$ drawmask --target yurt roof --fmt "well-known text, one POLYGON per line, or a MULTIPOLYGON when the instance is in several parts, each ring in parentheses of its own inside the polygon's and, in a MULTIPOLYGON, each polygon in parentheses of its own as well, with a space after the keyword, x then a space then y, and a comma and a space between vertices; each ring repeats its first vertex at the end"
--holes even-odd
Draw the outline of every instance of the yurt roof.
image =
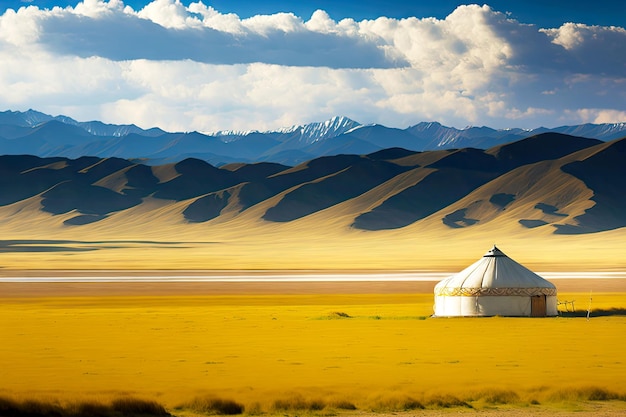
POLYGON ((553 284, 507 256, 494 245, 482 258, 460 272, 445 279, 438 283, 435 288, 435 294, 440 295, 537 295, 541 294, 548 295, 556 295, 556 288, 553 284))

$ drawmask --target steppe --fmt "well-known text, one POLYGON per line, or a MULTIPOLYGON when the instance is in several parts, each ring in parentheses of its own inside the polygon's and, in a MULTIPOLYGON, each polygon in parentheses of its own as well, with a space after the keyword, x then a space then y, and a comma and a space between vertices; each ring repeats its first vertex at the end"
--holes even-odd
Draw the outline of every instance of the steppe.
POLYGON ((625 415, 626 279, 610 278, 626 272, 623 181, 625 140, 547 156, 535 150, 561 151, 565 148, 533 140, 489 153, 470 150, 418 154, 397 158, 392 151, 369 155, 320 159, 289 168, 270 166, 273 171, 250 179, 244 170, 265 170, 262 165, 217 169, 194 159, 155 167, 109 158, 46 161, 20 157, 10 158, 2 187, 12 191, 0 207, 0 400, 70 404, 86 400, 90 406, 129 397, 159 402, 172 414, 183 416, 226 411, 218 405, 231 404, 248 414, 289 415, 454 414, 625 415), (431 319, 434 281, 396 281, 397 274, 446 274, 459 271, 483 255, 494 243, 512 258, 538 273, 561 274, 555 281, 561 301, 573 301, 576 311, 552 318, 431 319), (342 275, 363 275, 362 281, 262 281, 267 275, 342 275), (198 278, 219 276, 229 282, 203 282, 198 278), (402 224, 377 224, 380 219, 400 219, 402 224), (238 281, 236 276, 254 276, 256 280, 238 281))
MULTIPOLYGON (((42 271, 3 271, 5 277, 20 277, 21 282, 0 282, 1 376, 0 398, 56 404, 106 404, 122 397, 155 401, 175 416, 194 416, 233 411, 218 404, 240 405, 247 415, 396 416, 500 415, 615 416, 626 414, 624 344, 626 337, 626 278, 555 279, 560 300, 574 301, 577 313, 565 312, 559 317, 541 319, 496 317, 451 319, 431 318, 434 281, 386 281, 362 271, 363 281, 316 281, 262 282, 263 276, 288 274, 284 271, 258 271, 245 274, 262 280, 251 282, 159 282, 173 271, 46 271, 45 276, 75 276, 73 282, 32 282, 42 271), (110 276, 117 274, 130 278, 157 277, 146 282, 80 282, 79 275, 110 276)), ((216 271, 178 271, 177 277, 198 278, 216 271)), ((220 275, 233 278, 242 272, 231 271, 220 275)), ((392 280, 398 271, 389 271, 392 280)))

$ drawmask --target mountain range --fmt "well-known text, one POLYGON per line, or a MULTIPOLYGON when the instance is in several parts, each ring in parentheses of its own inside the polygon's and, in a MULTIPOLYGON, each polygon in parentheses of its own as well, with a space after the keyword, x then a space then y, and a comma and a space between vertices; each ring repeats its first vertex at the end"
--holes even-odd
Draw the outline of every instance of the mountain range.
POLYGON ((180 162, 188 158, 195 158, 217 166, 233 163, 269 162, 292 166, 320 157, 344 154, 365 155, 390 148, 401 148, 412 151, 421 151, 469 148, 486 149, 543 133, 552 132, 608 141, 626 136, 626 123, 602 124, 587 124, 554 128, 518 129, 494 129, 487 127, 470 127, 463 129, 447 127, 435 122, 422 122, 404 129, 391 128, 380 125, 364 125, 345 117, 335 117, 324 122, 306 124, 267 132, 251 131, 242 132, 218 131, 214 133, 186 132, 166 132, 159 128, 143 129, 133 125, 113 125, 96 121, 80 122, 65 116, 52 116, 33 110, 24 112, 8 111, 0 112, 0 155, 18 155, 27 154, 43 157, 55 157, 78 158, 84 156, 107 158, 114 157, 137 161, 147 165, 159 165, 180 162))
MULTIPOLYGON (((520 140, 483 149, 469 148, 418 151, 395 147, 362 154, 345 154, 317 157, 293 166, 273 162, 231 163, 218 167, 200 159, 190 158, 166 164, 152 165, 115 157, 83 156, 73 159, 61 156, 4 155, 0 157, 0 216, 15 227, 26 227, 32 219, 53 224, 69 233, 73 230, 97 230, 98 226, 129 225, 140 220, 142 230, 158 228, 164 212, 181 232, 187 225, 204 224, 207 236, 213 226, 228 224, 231 230, 241 227, 251 228, 256 224, 300 224, 307 218, 309 227, 315 228, 320 214, 335 227, 365 232, 395 230, 421 224, 448 230, 470 229, 492 224, 507 225, 527 230, 539 230, 558 235, 578 235, 615 230, 626 226, 626 194, 623 187, 626 174, 626 138, 609 141, 545 132, 520 140)), ((92 138, 85 128, 53 120, 39 124, 41 130, 54 127, 92 138)), ((146 141, 157 137, 128 133, 146 141)))

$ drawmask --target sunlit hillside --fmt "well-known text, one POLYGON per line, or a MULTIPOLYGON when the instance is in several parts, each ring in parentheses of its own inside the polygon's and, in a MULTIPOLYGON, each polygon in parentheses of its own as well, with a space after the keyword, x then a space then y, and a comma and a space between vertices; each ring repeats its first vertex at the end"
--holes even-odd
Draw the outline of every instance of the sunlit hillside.
POLYGON ((626 202, 623 192, 625 140, 603 143, 557 134, 547 134, 484 151, 473 149, 421 152, 391 149, 368 155, 342 155, 315 159, 294 167, 272 164, 235 164, 219 168, 192 158, 175 164, 152 167, 121 159, 1 157, 3 194, 0 198, 0 228, 3 250, 1 263, 4 269, 340 269, 456 270, 484 253, 495 242, 511 257, 540 270, 609 270, 626 268, 624 249, 626 234, 626 202))

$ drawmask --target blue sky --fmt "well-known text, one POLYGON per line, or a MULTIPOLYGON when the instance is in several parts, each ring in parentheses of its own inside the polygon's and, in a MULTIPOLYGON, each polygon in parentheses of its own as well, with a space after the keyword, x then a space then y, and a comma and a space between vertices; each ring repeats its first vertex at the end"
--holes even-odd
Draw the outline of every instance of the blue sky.
MULTIPOLYGON (((304 17, 309 16, 318 8, 325 10, 335 19, 350 17, 357 19, 371 19, 383 16, 398 18, 413 16, 444 18, 460 5, 474 3, 444 0, 412 1, 351 0, 295 1, 287 2, 283 1, 243 2, 221 0, 209 3, 220 10, 236 13, 247 16, 259 13, 273 13, 279 11, 291 11, 304 17)), ((478 5, 487 4, 497 10, 510 13, 512 17, 524 23, 531 23, 547 27, 556 27, 568 21, 598 25, 615 25, 626 26, 626 2, 617 0, 602 0, 591 3, 587 0, 556 1, 552 0, 495 0, 493 1, 475 1, 478 5)))
POLYGON ((450 126, 485 125, 504 128, 626 121, 626 1, 493 1, 484 6, 444 1, 280 1, 82 0, 8 0, 0 4, 0 110, 24 110, 32 108, 55 115, 64 114, 79 120, 101 120, 111 123, 135 123, 143 127, 158 126, 168 130, 265 130, 345 116, 363 123, 378 123, 401 128, 423 121, 438 121, 450 126))
MULTIPOLYGON (((459 5, 473 3, 443 0, 434 1, 362 0, 319 0, 315 1, 305 0, 286 1, 282 0, 246 1, 220 0, 206 0, 203 2, 224 13, 235 13, 244 18, 260 14, 273 14, 279 12, 291 12, 304 18, 309 17, 316 9, 324 9, 333 19, 341 19, 349 17, 359 20, 376 18, 382 16, 400 18, 412 16, 444 18, 459 5)), ((557 27, 566 22, 586 23, 591 25, 626 26, 626 2, 619 0, 600 0, 593 2, 586 0, 557 1, 553 0, 526 0, 522 1, 500 0, 474 2, 481 5, 485 3, 497 10, 510 13, 510 16, 524 23, 531 23, 546 27, 557 27)), ((17 9, 26 5, 33 5, 43 8, 74 6, 79 2, 76 0, 5 0, 0 5, 0 11, 9 8, 17 9)), ((149 0, 128 0, 123 3, 138 11, 149 3, 149 0)), ((185 0, 183 4, 188 5, 193 1, 185 0)))

